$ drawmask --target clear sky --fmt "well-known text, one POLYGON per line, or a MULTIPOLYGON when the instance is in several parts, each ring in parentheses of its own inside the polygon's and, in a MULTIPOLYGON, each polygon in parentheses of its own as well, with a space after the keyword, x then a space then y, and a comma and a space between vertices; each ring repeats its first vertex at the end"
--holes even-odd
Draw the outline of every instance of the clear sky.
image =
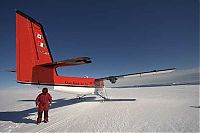
MULTIPOLYGON (((0 9, 0 42, 1 46, 0 51, 0 69, 15 68, 15 8, 29 15, 40 22, 43 26, 45 30, 51 52, 55 61, 76 57, 85 56, 90 56, 94 63, 80 66, 62 68, 58 70, 59 74, 77 76, 102 77, 112 75, 123 74, 158 69, 175 67, 179 69, 194 68, 199 66, 199 46, 198 42, 199 34, 199 0, 61 0, 57 1, 53 0, 35 0, 31 1, 17 0, 1 0, 0 9)), ((4 86, 15 85, 15 74, 5 73, 0 73, 0 88, 4 86)))

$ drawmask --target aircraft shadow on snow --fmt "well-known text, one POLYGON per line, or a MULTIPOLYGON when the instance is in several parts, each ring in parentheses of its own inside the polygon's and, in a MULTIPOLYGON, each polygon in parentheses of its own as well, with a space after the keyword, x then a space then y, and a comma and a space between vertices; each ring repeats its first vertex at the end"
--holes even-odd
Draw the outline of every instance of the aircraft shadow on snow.
MULTIPOLYGON (((37 107, 36 109, 35 107, 30 109, 19 111, 14 111, 0 112, 0 121, 10 121, 16 123, 27 123, 25 124, 31 123, 35 123, 35 121, 36 120, 25 118, 29 116, 32 114, 37 112, 37 107)), ((66 99, 59 99, 53 100, 53 102, 50 108, 51 109, 59 108, 60 107, 67 106, 75 104, 82 102, 103 102, 103 100, 96 100, 95 101, 96 97, 85 97, 79 100, 78 98, 66 99)), ((121 102, 122 101, 136 101, 136 99, 109 99, 105 101, 117 101, 121 102)), ((20 100, 16 102, 35 102, 35 100, 20 100)), ((35 116, 35 119, 36 119, 37 116, 35 116)))
POLYGON ((196 108, 199 108, 200 110, 200 106, 196 105, 192 105, 188 107, 196 108))

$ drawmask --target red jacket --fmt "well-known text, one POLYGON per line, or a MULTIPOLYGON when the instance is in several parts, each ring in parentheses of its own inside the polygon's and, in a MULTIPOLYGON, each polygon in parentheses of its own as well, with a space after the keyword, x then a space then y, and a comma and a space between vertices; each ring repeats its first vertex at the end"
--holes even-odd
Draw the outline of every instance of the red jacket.
POLYGON ((46 110, 50 109, 49 108, 49 104, 53 103, 52 102, 52 96, 48 93, 42 93, 38 95, 36 99, 36 106, 38 106, 38 111, 41 111, 39 112, 46 110))

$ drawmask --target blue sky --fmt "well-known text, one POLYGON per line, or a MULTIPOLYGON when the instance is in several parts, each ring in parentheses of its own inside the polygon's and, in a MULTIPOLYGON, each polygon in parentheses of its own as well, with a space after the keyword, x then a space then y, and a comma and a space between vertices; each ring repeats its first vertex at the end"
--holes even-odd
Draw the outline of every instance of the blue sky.
MULTIPOLYGON (((91 64, 73 67, 66 67, 58 70, 59 74, 77 76, 102 77, 112 75, 123 74, 158 69, 175 67, 179 69, 195 68, 199 66, 199 46, 198 42, 199 36, 199 0, 61 0, 57 1, 37 0, 32 1, 8 0, 2 0, 0 6, 0 14, 1 18, 0 25, 0 40, 1 46, 0 53, 1 69, 15 68, 15 8, 29 15, 39 21, 43 25, 46 32, 49 45, 52 54, 55 61, 76 57, 85 56, 92 57, 93 63, 91 64)), ((15 74, 7 73, 1 73, 0 78, 0 87, 15 85, 15 74)))

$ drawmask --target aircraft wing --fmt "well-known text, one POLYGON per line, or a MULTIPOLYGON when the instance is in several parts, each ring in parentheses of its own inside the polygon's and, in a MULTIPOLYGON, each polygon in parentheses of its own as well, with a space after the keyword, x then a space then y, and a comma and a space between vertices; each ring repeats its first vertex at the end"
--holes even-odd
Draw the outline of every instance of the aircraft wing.
POLYGON ((0 70, 0 72, 16 72, 16 70, 14 69, 8 69, 4 70, 0 70))
POLYGON ((122 78, 137 77, 138 76, 143 77, 141 76, 154 75, 168 73, 172 72, 176 70, 176 68, 169 68, 171 69, 167 69, 155 70, 151 71, 141 72, 129 74, 114 76, 110 76, 106 77, 97 79, 100 80, 108 80, 112 83, 116 83, 117 79, 122 78))
POLYGON ((89 57, 78 57, 80 58, 76 58, 64 60, 50 63, 42 64, 38 66, 49 67, 60 67, 69 66, 80 65, 90 63, 92 62, 89 57))

